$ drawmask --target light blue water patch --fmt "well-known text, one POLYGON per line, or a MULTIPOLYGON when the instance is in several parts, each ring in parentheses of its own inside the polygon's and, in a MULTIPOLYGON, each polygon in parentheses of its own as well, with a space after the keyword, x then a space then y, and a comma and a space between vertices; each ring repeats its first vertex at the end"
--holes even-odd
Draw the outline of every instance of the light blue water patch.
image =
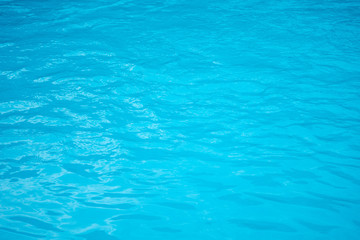
POLYGON ((358 240, 360 233, 360 11, 360 1, 319 0, 311 1, 234 1, 183 1, 179 0, 157 1, 108 0, 96 1, 21 1, 1 0, 0 8, 0 239, 75 239, 96 240, 177 239, 236 240, 240 239, 313 240, 358 240))

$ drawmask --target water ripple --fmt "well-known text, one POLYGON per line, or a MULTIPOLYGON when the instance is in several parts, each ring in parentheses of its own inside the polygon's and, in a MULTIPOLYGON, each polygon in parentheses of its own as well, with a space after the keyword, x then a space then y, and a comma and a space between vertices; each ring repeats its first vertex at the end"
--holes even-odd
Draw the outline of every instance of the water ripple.
POLYGON ((0 2, 0 233, 1 239, 191 239, 296 239, 358 239, 360 232, 359 158, 360 148, 359 40, 360 6, 359 1, 259 1, 182 1, 178 0, 162 1, 105 0, 99 1, 21 1, 5 0, 0 2))

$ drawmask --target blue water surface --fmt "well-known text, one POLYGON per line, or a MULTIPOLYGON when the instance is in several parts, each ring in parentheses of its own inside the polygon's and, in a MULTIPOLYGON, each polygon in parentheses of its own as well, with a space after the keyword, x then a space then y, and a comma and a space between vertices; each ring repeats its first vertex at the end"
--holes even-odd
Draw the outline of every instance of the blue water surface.
POLYGON ((307 0, 303 1, 221 0, 152 0, 24 1, 0 0, 0 239, 147 240, 169 239, 200 240, 266 240, 360 240, 360 2, 356 0, 307 0))

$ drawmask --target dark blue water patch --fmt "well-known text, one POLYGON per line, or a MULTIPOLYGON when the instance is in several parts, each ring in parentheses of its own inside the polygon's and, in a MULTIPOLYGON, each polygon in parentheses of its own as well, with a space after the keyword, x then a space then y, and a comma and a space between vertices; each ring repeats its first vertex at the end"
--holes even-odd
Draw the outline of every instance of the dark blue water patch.
POLYGON ((161 232, 170 233, 177 233, 181 232, 181 230, 173 228, 165 227, 156 227, 151 229, 153 229, 153 230, 161 232))
POLYGON ((13 142, 6 144, 0 144, 0 150, 4 149, 3 148, 13 147, 17 147, 28 144, 24 141, 19 141, 17 142, 13 142))
POLYGON ((66 170, 74 173, 84 177, 87 178, 91 178, 96 179, 98 178, 98 174, 95 172, 91 172, 91 171, 94 167, 94 166, 83 164, 72 164, 68 163, 70 164, 64 164, 63 166, 66 170))
POLYGON ((106 240, 117 240, 121 239, 110 235, 103 231, 97 230, 84 234, 78 234, 79 237, 84 238, 87 240, 97 240, 101 239, 106 240))
POLYGON ((289 232, 294 232, 298 231, 294 228, 286 224, 270 221, 272 222, 258 220, 238 219, 232 219, 228 221, 239 226, 240 227, 244 227, 252 229, 261 231, 262 230, 270 231, 289 232))
POLYGON ((353 219, 353 223, 357 226, 360 227, 360 221, 354 220, 353 219))
POLYGON ((147 221, 159 220, 162 218, 160 217, 151 215, 139 214, 134 214, 130 215, 122 215, 116 216, 110 219, 113 220, 149 220, 147 221))
POLYGON ((13 216, 8 218, 14 221, 18 221, 26 223, 34 226, 41 229, 57 232, 63 232, 63 230, 59 229, 51 224, 35 218, 24 216, 13 216))
POLYGON ((54 196, 63 197, 68 197, 74 195, 71 193, 56 193, 58 194, 54 194, 54 196))
POLYGON ((333 196, 321 193, 313 192, 308 192, 310 191, 306 192, 310 195, 323 199, 329 201, 341 202, 355 204, 360 204, 360 199, 352 199, 347 197, 343 197, 339 196, 340 197, 334 196, 333 196))
POLYGON ((105 193, 102 195, 103 197, 118 198, 152 198, 158 196, 159 196, 159 194, 143 193, 144 194, 138 193, 125 193, 109 192, 110 193, 105 193))
POLYGON ((128 203, 112 204, 96 203, 92 202, 88 202, 84 200, 80 199, 78 199, 76 200, 86 206, 90 207, 101 208, 118 209, 129 209, 135 207, 136 205, 128 203))
POLYGON ((47 189, 54 192, 72 191, 78 190, 78 188, 74 186, 60 185, 55 185, 54 187, 54 183, 44 183, 46 189, 47 189))
POLYGON ((241 206, 245 206, 247 205, 251 206, 256 205, 261 205, 262 203, 261 201, 257 200, 251 199, 243 194, 236 193, 234 194, 229 194, 219 197, 219 199, 227 201, 233 202, 241 206))
POLYGON ((1 235, 2 236, 1 238, 5 240, 15 240, 20 238, 23 239, 39 239, 47 237, 44 235, 33 234, 31 233, 20 231, 13 229, 4 227, 0 227, 1 232, 2 231, 5 231, 10 233, 12 234, 8 234, 3 232, 1 235), (30 238, 27 238, 28 237, 30 238))
POLYGON ((45 212, 47 213, 46 214, 53 216, 61 216, 62 214, 62 213, 54 211, 49 210, 45 212))
POLYGON ((330 225, 317 224, 300 220, 297 220, 298 223, 316 232, 323 234, 327 234, 331 231, 338 228, 338 226, 330 225))
POLYGON ((163 206, 180 210, 194 210, 197 208, 192 204, 181 202, 174 202, 170 201, 168 202, 159 202, 156 204, 163 206))
POLYGON ((227 184, 225 184, 220 181, 217 182, 212 180, 208 180, 209 175, 208 177, 207 175, 205 179, 203 178, 199 178, 197 177, 200 175, 196 174, 198 176, 194 177, 190 177, 189 180, 189 181, 191 184, 195 184, 199 186, 203 189, 209 189, 207 190, 203 190, 204 192, 221 191, 235 187, 235 185, 227 184))
POLYGON ((0 178, 7 179, 15 178, 19 178, 23 179, 30 178, 38 176, 38 170, 27 170, 21 171, 13 170, 9 170, 9 171, 0 176, 0 178))
POLYGON ((336 207, 339 206, 343 206, 345 205, 339 203, 316 199, 307 197, 299 196, 290 196, 278 195, 263 193, 245 193, 248 195, 256 197, 260 199, 271 201, 280 204, 284 204, 314 208, 326 209, 332 211, 337 211, 336 207))
POLYGON ((334 167, 330 166, 325 166, 327 167, 323 167, 321 170, 328 172, 340 178, 347 180, 356 185, 360 186, 360 179, 357 178, 353 176, 352 175, 338 170, 334 167))

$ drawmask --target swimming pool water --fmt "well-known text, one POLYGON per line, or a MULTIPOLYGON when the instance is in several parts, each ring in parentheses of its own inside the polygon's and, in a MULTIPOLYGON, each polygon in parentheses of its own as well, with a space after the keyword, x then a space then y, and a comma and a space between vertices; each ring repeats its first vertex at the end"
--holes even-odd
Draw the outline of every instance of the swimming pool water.
POLYGON ((15 1, 1 0, 0 8, 0 239, 84 239, 88 240, 185 239, 229 240, 252 239, 357 240, 360 234, 360 2, 347 0, 283 1, 238 0, 220 1, 143 0, 61 1, 15 1))

